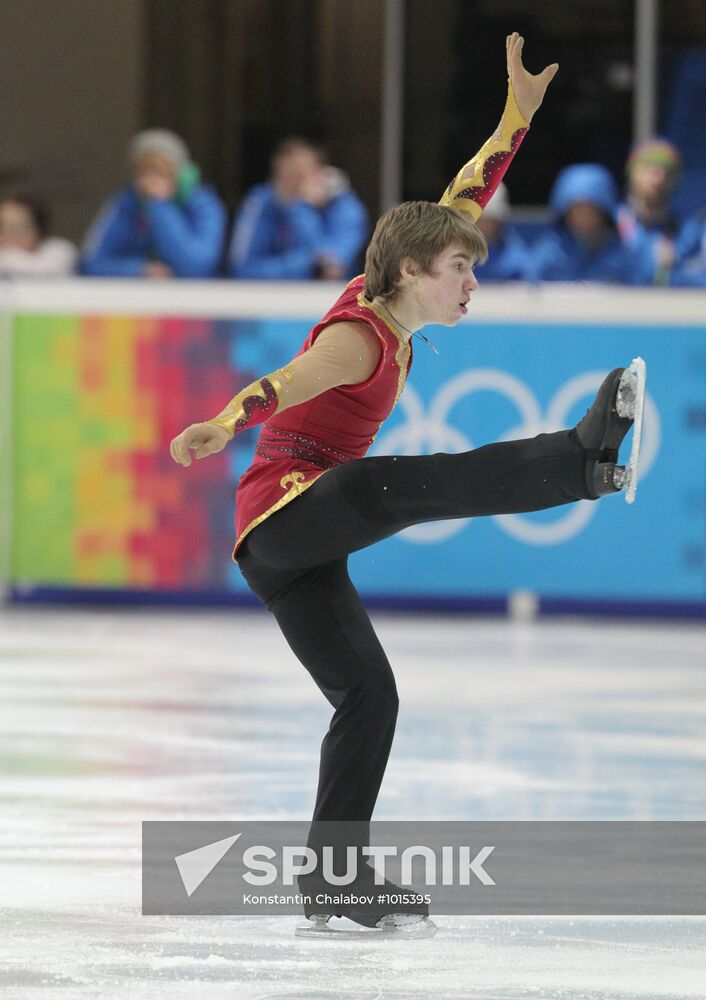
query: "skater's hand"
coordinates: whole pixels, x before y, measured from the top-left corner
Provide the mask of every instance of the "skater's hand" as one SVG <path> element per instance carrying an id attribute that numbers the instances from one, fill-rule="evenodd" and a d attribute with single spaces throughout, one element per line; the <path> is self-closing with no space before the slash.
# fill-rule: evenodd
<path id="1" fill-rule="evenodd" d="M 516 32 L 506 37 L 507 69 L 519 110 L 528 122 L 542 103 L 547 88 L 559 68 L 557 62 L 548 66 L 540 73 L 535 75 L 528 72 L 523 65 L 522 57 L 524 38 Z"/>
<path id="2" fill-rule="evenodd" d="M 225 429 L 211 423 L 198 423 L 189 426 L 170 442 L 170 455 L 176 463 L 186 467 L 191 465 L 192 458 L 189 451 L 194 450 L 197 459 L 222 451 L 230 440 L 230 436 Z"/>

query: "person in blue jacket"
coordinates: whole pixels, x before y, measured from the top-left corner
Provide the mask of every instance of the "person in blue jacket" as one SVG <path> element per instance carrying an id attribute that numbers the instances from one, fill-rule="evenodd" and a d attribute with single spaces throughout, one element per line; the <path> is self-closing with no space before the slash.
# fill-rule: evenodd
<path id="1" fill-rule="evenodd" d="M 251 189 L 246 195 L 235 222 L 228 257 L 228 272 L 236 278 L 295 280 L 320 278 L 338 280 L 353 276 L 360 268 L 360 257 L 368 232 L 367 212 L 342 171 L 328 165 L 322 149 L 298 137 L 290 137 L 280 143 L 273 154 L 271 180 Z"/>
<path id="2" fill-rule="evenodd" d="M 554 226 L 533 245 L 527 277 L 535 281 L 584 281 L 642 285 L 653 284 L 654 266 L 651 253 L 642 246 L 630 246 L 622 242 L 615 225 L 615 215 L 618 203 L 617 186 L 608 170 L 597 164 L 578 164 L 564 168 L 555 180 L 550 196 L 550 206 L 554 219 Z"/>
<path id="3" fill-rule="evenodd" d="M 643 245 L 653 256 L 656 284 L 667 284 L 671 269 L 678 257 L 683 222 L 673 211 L 671 205 L 672 195 L 678 183 L 681 167 L 681 154 L 672 143 L 662 137 L 651 137 L 634 146 L 626 162 L 627 189 L 625 201 L 619 206 L 616 216 L 618 230 L 623 241 L 631 245 Z"/>
<path id="4" fill-rule="evenodd" d="M 186 144 L 174 133 L 159 128 L 139 132 L 130 143 L 129 159 L 132 175 L 131 182 L 108 201 L 92 224 L 84 243 L 81 266 L 82 274 L 98 276 L 165 278 L 206 278 L 217 274 L 221 260 L 226 228 L 226 213 L 224 205 L 213 190 L 201 184 L 198 168 L 191 162 Z"/>
<path id="5" fill-rule="evenodd" d="M 488 258 L 484 264 L 476 266 L 475 272 L 485 282 L 499 282 L 525 279 L 527 271 L 530 252 L 527 245 L 509 222 L 510 210 L 509 194 L 506 185 L 501 182 L 488 202 L 476 224 L 486 238 L 488 249 Z"/>
<path id="6" fill-rule="evenodd" d="M 670 275 L 670 285 L 674 287 L 685 287 L 706 288 L 706 209 L 689 218 L 683 225 L 676 243 L 676 261 Z"/>

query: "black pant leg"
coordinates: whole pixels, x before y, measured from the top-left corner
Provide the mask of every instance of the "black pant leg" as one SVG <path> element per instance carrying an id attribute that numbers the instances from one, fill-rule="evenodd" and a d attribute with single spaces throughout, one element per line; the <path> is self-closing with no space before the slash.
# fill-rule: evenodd
<path id="1" fill-rule="evenodd" d="M 436 520 L 536 511 L 590 498 L 585 483 L 586 454 L 573 431 L 563 431 L 523 440 L 495 443 L 465 453 L 418 456 L 386 456 L 361 459 L 330 469 L 302 495 L 255 528 L 248 540 L 252 552 L 274 567 L 301 569 L 336 560 L 415 524 Z"/>
<path id="2" fill-rule="evenodd" d="M 393 739 L 398 707 L 397 691 L 392 670 L 358 594 L 349 578 L 345 559 L 298 573 L 278 573 L 252 557 L 247 542 L 239 562 L 247 582 L 274 615 L 290 647 L 336 710 L 321 748 L 320 770 L 314 820 L 370 820 L 381 784 Z"/>

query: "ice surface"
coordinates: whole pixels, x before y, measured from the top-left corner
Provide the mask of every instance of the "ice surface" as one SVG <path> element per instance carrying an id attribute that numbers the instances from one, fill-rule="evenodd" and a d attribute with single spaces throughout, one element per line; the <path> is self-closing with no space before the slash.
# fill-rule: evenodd
<path id="1" fill-rule="evenodd" d="M 3 1000 L 91 998 L 278 998 L 394 1000 L 426 998 L 616 1000 L 706 996 L 706 918 L 435 918 L 440 930 L 434 939 L 410 942 L 295 940 L 296 917 L 143 917 L 140 913 L 140 823 L 147 819 L 307 819 L 312 808 L 320 743 L 330 710 L 266 614 L 7 609 L 0 612 L 0 986 Z M 695 625 L 635 625 L 378 616 L 375 623 L 395 669 L 402 703 L 396 741 L 376 813 L 378 819 L 705 819 L 706 808 L 706 628 Z"/>

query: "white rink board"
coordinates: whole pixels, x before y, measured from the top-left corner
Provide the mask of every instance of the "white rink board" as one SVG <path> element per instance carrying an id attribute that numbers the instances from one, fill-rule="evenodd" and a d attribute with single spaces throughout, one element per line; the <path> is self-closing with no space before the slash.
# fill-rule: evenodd
<path id="1" fill-rule="evenodd" d="M 54 313 L 184 316 L 211 318 L 263 317 L 317 320 L 331 308 L 343 286 L 335 282 L 167 281 L 74 278 L 70 279 L 0 281 L 0 312 L 37 314 Z M 473 297 L 463 324 L 489 320 L 500 322 L 532 319 L 533 323 L 562 323 L 595 324 L 599 322 L 641 325 L 678 324 L 702 326 L 706 315 L 706 292 L 698 290 L 629 289 L 603 285 L 551 283 L 538 286 L 510 283 L 505 285 L 482 285 Z"/>

